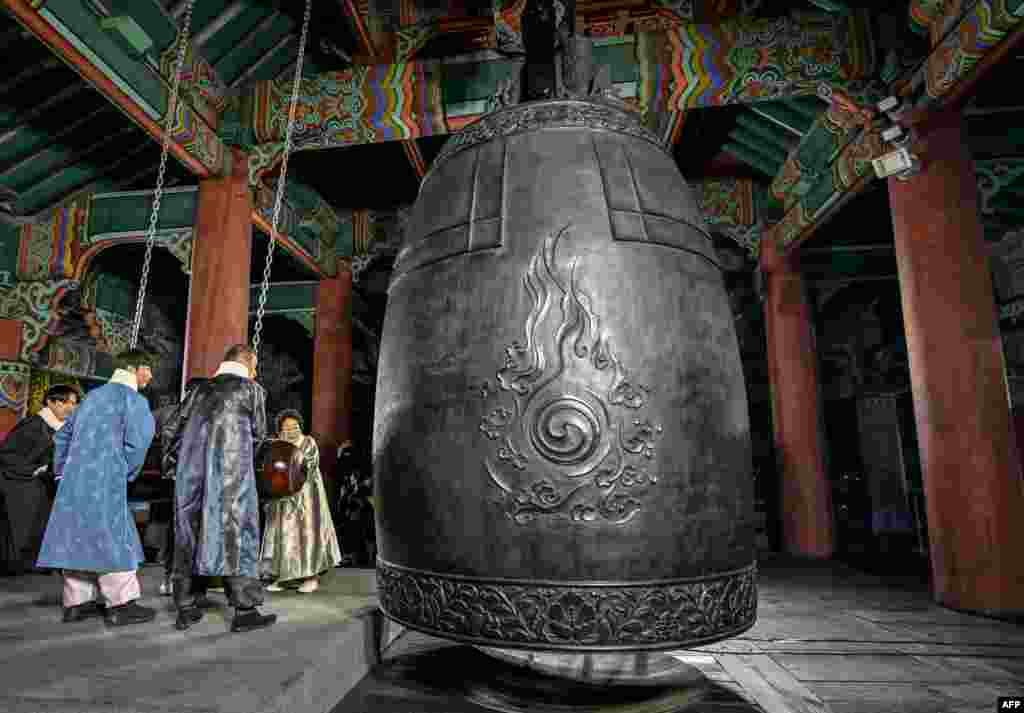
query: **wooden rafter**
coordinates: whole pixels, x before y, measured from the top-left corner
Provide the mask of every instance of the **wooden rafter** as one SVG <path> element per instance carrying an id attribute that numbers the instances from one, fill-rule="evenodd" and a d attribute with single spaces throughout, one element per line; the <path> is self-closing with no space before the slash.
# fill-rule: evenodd
<path id="1" fill-rule="evenodd" d="M 409 139 L 401 142 L 406 155 L 418 178 L 422 180 L 426 174 L 427 168 L 423 156 L 415 139 Z"/>
<path id="2" fill-rule="evenodd" d="M 351 19 L 355 26 L 357 36 L 364 51 L 368 54 L 371 59 L 376 60 L 378 55 L 363 19 L 363 15 L 352 0 L 340 0 L 346 13 Z"/>

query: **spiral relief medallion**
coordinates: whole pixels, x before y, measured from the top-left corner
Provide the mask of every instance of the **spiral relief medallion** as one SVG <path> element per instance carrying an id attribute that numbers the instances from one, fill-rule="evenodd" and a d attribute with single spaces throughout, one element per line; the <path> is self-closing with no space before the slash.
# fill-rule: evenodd
<path id="1" fill-rule="evenodd" d="M 530 434 L 532 443 L 538 454 L 550 461 L 562 466 L 574 466 L 582 464 L 591 459 L 597 451 L 603 435 L 602 423 L 595 410 L 583 400 L 572 396 L 563 396 L 549 401 L 534 414 Z"/>
<path id="2" fill-rule="evenodd" d="M 501 492 L 508 516 L 521 525 L 543 517 L 566 518 L 576 523 L 605 522 L 625 524 L 640 511 L 645 493 L 659 480 L 651 465 L 662 427 L 641 417 L 650 389 L 635 381 L 616 356 L 588 295 L 580 288 L 575 257 L 564 269 L 555 260 L 558 241 L 568 230 L 568 225 L 541 243 L 523 280 L 531 305 L 522 338 L 505 348 L 504 364 L 497 374 L 497 391 L 487 381 L 472 388 L 492 405 L 483 413 L 478 431 L 494 443 L 492 454 L 484 458 L 484 470 Z"/>

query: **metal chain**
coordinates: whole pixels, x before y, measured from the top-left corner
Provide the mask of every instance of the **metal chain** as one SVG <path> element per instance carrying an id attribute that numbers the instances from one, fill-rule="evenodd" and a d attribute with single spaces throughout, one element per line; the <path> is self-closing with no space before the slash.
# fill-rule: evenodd
<path id="1" fill-rule="evenodd" d="M 179 98 L 181 80 L 195 0 L 188 0 L 178 38 L 177 54 L 170 101 L 163 129 L 162 147 L 157 179 L 146 239 L 146 246 L 135 313 L 131 330 L 130 349 L 137 347 L 155 240 L 171 140 L 171 131 L 174 124 Z"/>
<path id="2" fill-rule="evenodd" d="M 263 274 L 263 278 L 255 320 L 252 348 L 258 355 L 261 338 L 262 327 L 270 281 L 272 263 L 275 249 L 286 181 L 288 161 L 292 146 L 292 139 L 304 60 L 305 51 L 311 15 L 312 0 L 307 0 L 301 32 L 290 105 L 280 172 L 277 184 L 271 224 L 271 231 Z"/>

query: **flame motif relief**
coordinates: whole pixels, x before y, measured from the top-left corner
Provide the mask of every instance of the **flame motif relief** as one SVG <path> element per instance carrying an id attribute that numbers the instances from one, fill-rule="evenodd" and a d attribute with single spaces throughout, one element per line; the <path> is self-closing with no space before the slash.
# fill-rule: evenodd
<path id="1" fill-rule="evenodd" d="M 568 226 L 546 238 L 532 259 L 522 282 L 532 304 L 524 328 L 524 338 L 508 346 L 494 385 L 488 382 L 472 387 L 488 405 L 478 429 L 494 445 L 485 459 L 485 470 L 499 490 L 507 515 L 520 525 L 542 517 L 567 518 L 576 522 L 628 523 L 641 509 L 641 498 L 658 477 L 649 467 L 663 427 L 641 417 L 651 390 L 633 380 L 614 353 L 586 294 L 577 285 L 575 257 L 563 271 L 556 265 L 557 244 L 570 231 Z"/>

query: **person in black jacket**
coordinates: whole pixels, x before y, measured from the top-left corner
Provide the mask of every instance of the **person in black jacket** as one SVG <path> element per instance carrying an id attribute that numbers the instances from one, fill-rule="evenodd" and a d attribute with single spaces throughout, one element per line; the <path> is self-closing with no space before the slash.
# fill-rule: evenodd
<path id="1" fill-rule="evenodd" d="M 187 381 L 181 401 L 168 409 L 158 423 L 158 437 L 160 438 L 162 458 L 161 470 L 165 479 L 173 480 L 176 467 L 178 454 L 172 445 L 175 434 L 181 426 L 182 407 L 189 396 L 198 386 L 207 382 L 208 378 L 195 377 Z M 174 535 L 175 521 L 172 501 L 170 519 L 164 550 L 165 577 L 160 587 L 160 594 L 169 597 L 172 593 L 171 575 L 172 576 L 175 539 Z M 206 589 L 206 579 L 197 577 L 193 583 L 193 592 L 202 606 L 207 606 Z"/>
<path id="2" fill-rule="evenodd" d="M 78 390 L 69 385 L 59 385 L 49 388 L 44 397 L 44 406 L 39 413 L 21 420 L 0 444 L 0 488 L 8 526 L 6 536 L 10 545 L 5 568 L 15 575 L 33 571 L 47 523 L 55 489 L 52 473 L 54 435 L 78 405 L 80 396 Z"/>

